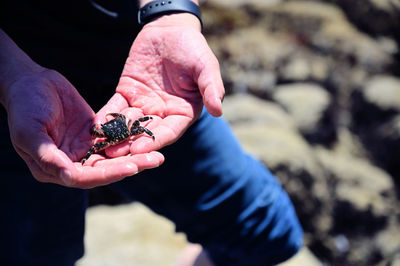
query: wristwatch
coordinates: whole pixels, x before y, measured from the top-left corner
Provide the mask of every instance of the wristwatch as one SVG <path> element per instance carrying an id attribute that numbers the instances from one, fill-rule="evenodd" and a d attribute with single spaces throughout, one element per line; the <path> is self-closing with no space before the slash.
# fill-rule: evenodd
<path id="1" fill-rule="evenodd" d="M 193 2 L 189 0 L 157 0 L 148 3 L 138 10 L 138 21 L 140 25 L 144 25 L 156 18 L 166 14 L 181 13 L 190 13 L 194 15 L 199 19 L 202 26 L 203 26 L 201 18 L 201 14 L 199 6 Z"/>

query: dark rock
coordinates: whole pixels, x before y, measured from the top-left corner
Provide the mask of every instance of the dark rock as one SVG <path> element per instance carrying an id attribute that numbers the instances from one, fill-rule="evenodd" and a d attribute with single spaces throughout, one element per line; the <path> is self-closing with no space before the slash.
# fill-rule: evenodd
<path id="1" fill-rule="evenodd" d="M 353 130 L 359 135 L 365 146 L 376 163 L 380 165 L 395 177 L 396 181 L 400 183 L 400 166 L 397 159 L 400 155 L 400 79 L 388 76 L 377 76 L 372 78 L 366 83 L 364 87 L 359 90 L 354 92 L 352 109 L 353 117 Z"/>

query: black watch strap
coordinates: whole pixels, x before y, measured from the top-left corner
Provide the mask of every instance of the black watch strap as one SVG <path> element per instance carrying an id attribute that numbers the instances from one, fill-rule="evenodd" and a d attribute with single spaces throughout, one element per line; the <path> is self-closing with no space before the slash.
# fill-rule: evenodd
<path id="1" fill-rule="evenodd" d="M 146 5 L 139 9 L 138 14 L 138 21 L 140 25 L 146 24 L 152 20 L 156 18 L 166 14 L 179 13 L 190 13 L 194 15 L 199 19 L 202 25 L 201 14 L 199 6 L 190 0 L 158 0 L 147 3 Z"/>

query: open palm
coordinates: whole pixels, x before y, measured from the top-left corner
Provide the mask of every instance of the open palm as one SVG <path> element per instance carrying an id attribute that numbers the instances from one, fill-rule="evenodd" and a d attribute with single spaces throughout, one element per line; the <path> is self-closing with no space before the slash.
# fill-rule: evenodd
<path id="1" fill-rule="evenodd" d="M 217 60 L 207 44 L 203 36 L 198 30 L 186 26 L 166 27 L 148 25 L 140 32 L 132 46 L 117 88 L 116 93 L 97 115 L 98 122 L 104 122 L 107 113 L 117 112 L 124 113 L 132 119 L 145 115 L 150 115 L 154 119 L 146 126 L 155 134 L 155 141 L 147 137 L 141 137 L 129 145 L 125 143 L 107 150 L 107 154 L 112 157 L 120 156 L 131 152 L 132 154 L 148 152 L 156 150 L 177 140 L 184 132 L 200 115 L 204 104 L 210 113 L 215 116 L 222 115 L 221 101 L 224 94 L 224 90 Z"/>

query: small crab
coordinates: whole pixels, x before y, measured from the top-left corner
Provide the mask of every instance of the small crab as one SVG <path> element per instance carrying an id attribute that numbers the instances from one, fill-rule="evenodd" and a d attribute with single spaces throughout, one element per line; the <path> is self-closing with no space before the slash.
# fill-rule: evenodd
<path id="1" fill-rule="evenodd" d="M 96 137 L 105 138 L 105 140 L 97 143 L 92 146 L 86 154 L 82 160 L 82 166 L 88 158 L 94 153 L 101 151 L 110 146 L 115 145 L 122 142 L 126 140 L 131 136 L 140 134 L 145 133 L 152 137 L 154 141 L 155 138 L 152 132 L 148 129 L 144 127 L 140 126 L 140 122 L 144 122 L 154 118 L 149 116 L 145 116 L 140 118 L 136 120 L 131 124 L 131 119 L 126 123 L 126 118 L 123 114 L 115 113 L 109 113 L 109 115 L 115 118 L 103 124 L 97 125 L 96 124 L 91 127 L 90 132 L 91 136 Z"/>

